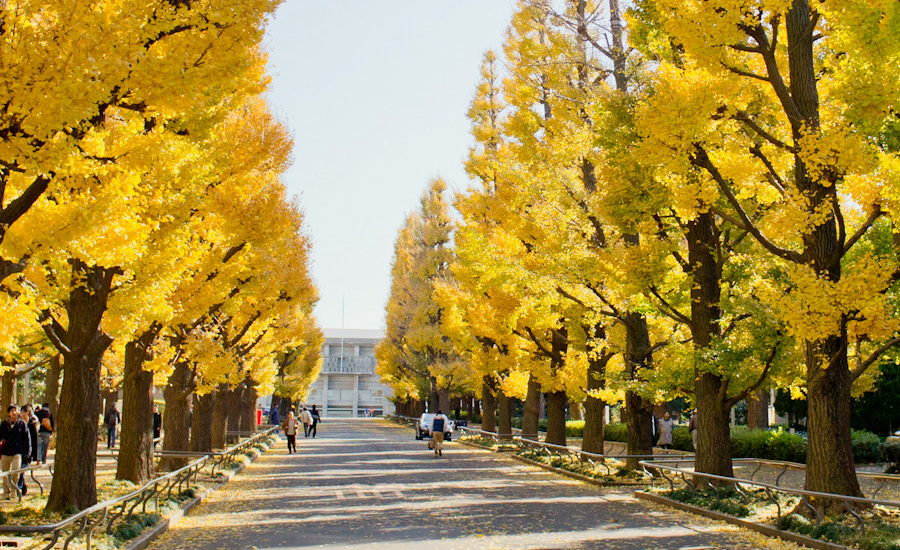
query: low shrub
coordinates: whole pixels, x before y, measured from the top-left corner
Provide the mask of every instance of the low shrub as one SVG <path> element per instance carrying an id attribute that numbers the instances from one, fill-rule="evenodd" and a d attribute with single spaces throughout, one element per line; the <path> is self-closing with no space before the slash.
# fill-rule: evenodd
<path id="1" fill-rule="evenodd" d="M 692 437 L 686 426 L 676 426 L 673 430 L 673 440 L 672 445 L 675 449 L 689 452 L 693 452 L 693 446 Z"/>
<path id="2" fill-rule="evenodd" d="M 147 513 L 139 513 L 134 515 L 126 521 L 119 524 L 112 533 L 114 537 L 120 540 L 131 540 L 138 536 L 145 528 L 156 524 L 160 519 L 159 514 Z"/>
<path id="3" fill-rule="evenodd" d="M 604 437 L 606 441 L 627 442 L 627 427 L 625 423 L 610 423 L 605 426 Z"/>
<path id="4" fill-rule="evenodd" d="M 853 452 L 856 463 L 874 463 L 879 461 L 881 455 L 880 448 L 881 450 L 882 441 L 880 437 L 874 433 L 862 430 L 852 430 L 851 434 L 852 440 Z"/>
<path id="5" fill-rule="evenodd" d="M 582 420 L 571 420 L 566 422 L 566 437 L 582 438 L 584 433 L 584 428 L 585 422 Z"/>
<path id="6" fill-rule="evenodd" d="M 881 459 L 886 462 L 896 465 L 900 465 L 900 440 L 890 440 L 883 443 L 880 449 Z"/>

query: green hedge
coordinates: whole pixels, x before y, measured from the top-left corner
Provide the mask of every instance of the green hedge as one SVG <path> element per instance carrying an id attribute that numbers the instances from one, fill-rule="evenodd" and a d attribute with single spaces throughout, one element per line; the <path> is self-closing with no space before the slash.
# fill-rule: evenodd
<path id="1" fill-rule="evenodd" d="M 755 458 L 805 463 L 807 443 L 804 437 L 781 429 L 771 430 L 749 430 L 741 426 L 731 429 L 732 455 L 737 458 Z M 900 443 L 892 445 L 881 441 L 880 437 L 870 432 L 853 430 L 852 435 L 854 455 L 857 463 L 870 463 L 882 460 L 890 462 L 900 462 Z M 686 426 L 677 426 L 673 431 L 673 447 L 678 450 L 693 451 L 692 440 Z M 604 438 L 608 441 L 627 442 L 627 426 L 623 423 L 607 424 Z"/>

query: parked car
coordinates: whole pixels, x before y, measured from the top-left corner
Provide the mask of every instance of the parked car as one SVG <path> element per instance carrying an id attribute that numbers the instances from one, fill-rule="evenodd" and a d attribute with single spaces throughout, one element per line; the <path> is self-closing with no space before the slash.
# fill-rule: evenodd
<path id="1" fill-rule="evenodd" d="M 420 440 L 432 437 L 431 436 L 431 428 L 436 413 L 424 413 L 417 422 L 416 427 L 416 439 Z M 451 441 L 452 433 L 455 429 L 455 424 L 451 419 L 445 424 L 444 433 L 445 441 Z"/>

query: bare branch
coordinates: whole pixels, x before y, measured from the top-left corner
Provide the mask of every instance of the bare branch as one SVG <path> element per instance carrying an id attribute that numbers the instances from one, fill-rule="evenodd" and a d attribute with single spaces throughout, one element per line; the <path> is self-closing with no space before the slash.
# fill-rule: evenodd
<path id="1" fill-rule="evenodd" d="M 900 343 L 900 337 L 896 337 L 888 341 L 874 352 L 864 361 L 858 364 L 856 368 L 851 373 L 851 380 L 856 380 L 876 361 L 886 352 Z"/>

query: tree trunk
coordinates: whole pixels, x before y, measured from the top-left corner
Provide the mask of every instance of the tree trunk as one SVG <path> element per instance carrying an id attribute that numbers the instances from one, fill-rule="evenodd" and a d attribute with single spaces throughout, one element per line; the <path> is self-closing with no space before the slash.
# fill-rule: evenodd
<path id="1" fill-rule="evenodd" d="M 73 506 L 80 510 L 97 503 L 96 482 L 96 458 L 101 404 L 99 391 L 102 356 L 113 340 L 100 331 L 95 331 L 94 337 L 86 350 L 79 356 L 64 359 L 64 375 L 59 412 L 57 419 L 55 464 L 66 465 L 55 469 L 46 511 L 62 512 Z"/>
<path id="2" fill-rule="evenodd" d="M 208 452 L 212 450 L 213 419 L 216 399 L 213 391 L 200 396 L 193 394 L 193 413 L 191 421 L 191 430 L 190 443 L 191 451 L 198 452 Z"/>
<path id="3" fill-rule="evenodd" d="M 46 377 L 44 402 L 48 404 L 51 413 L 55 419 L 57 415 L 58 407 L 60 376 L 62 369 L 62 356 L 58 354 L 50 360 L 50 366 Z"/>
<path id="4" fill-rule="evenodd" d="M 712 212 L 706 211 L 687 223 L 688 259 L 693 283 L 691 287 L 691 319 L 690 326 L 693 343 L 698 357 L 704 356 L 704 352 L 721 333 L 720 325 L 721 311 L 719 304 L 721 293 L 718 261 L 715 255 L 719 245 L 718 231 Z M 730 434 L 730 413 L 733 402 L 728 398 L 726 381 L 709 366 L 702 360 L 697 360 L 695 367 L 695 393 L 697 408 L 698 433 L 695 466 L 695 471 L 726 477 L 733 477 L 732 456 Z"/>
<path id="5" fill-rule="evenodd" d="M 280 422 L 284 420 L 287 416 L 288 412 L 295 409 L 292 401 L 293 400 L 287 397 L 282 397 L 279 403 L 279 407 L 278 409 Z M 295 410 L 295 417 L 297 414 Z"/>
<path id="6" fill-rule="evenodd" d="M 720 398 L 723 381 L 717 376 L 710 373 L 701 373 L 695 384 L 697 403 L 698 448 L 696 450 L 695 471 L 728 477 L 733 477 L 732 452 L 730 433 L 730 406 Z"/>
<path id="7" fill-rule="evenodd" d="M 465 407 L 467 419 L 470 423 L 473 421 L 474 411 L 474 403 L 475 399 L 471 396 L 467 396 L 465 399 Z"/>
<path id="8" fill-rule="evenodd" d="M 584 417 L 581 403 L 574 401 L 570 401 L 569 405 L 570 415 L 570 419 L 574 421 L 583 421 Z"/>
<path id="9" fill-rule="evenodd" d="M 450 413 L 450 394 L 448 389 L 442 389 L 437 390 L 438 400 L 438 409 L 442 411 L 449 419 Z"/>
<path id="10" fill-rule="evenodd" d="M 496 388 L 496 383 L 491 375 L 487 375 L 483 377 L 482 386 L 482 430 L 488 432 L 496 432 L 495 412 L 497 407 L 495 394 Z"/>
<path id="11" fill-rule="evenodd" d="M 241 410 L 243 395 L 245 388 L 243 382 L 230 390 L 227 417 L 227 432 L 231 432 L 226 439 L 229 444 L 237 443 L 240 437 L 239 435 L 241 424 Z"/>
<path id="12" fill-rule="evenodd" d="M 191 367 L 186 362 L 178 361 L 163 391 L 166 406 L 163 421 L 164 434 L 163 443 L 163 451 L 190 451 L 190 443 L 191 408 L 193 385 L 193 375 Z M 187 465 L 189 461 L 185 458 L 161 458 L 160 463 L 160 469 L 166 471 L 173 471 Z"/>
<path id="13" fill-rule="evenodd" d="M 240 424 L 240 430 L 244 436 L 257 432 L 257 407 L 258 395 L 256 383 L 248 378 L 245 382 L 245 388 L 242 394 Z"/>
<path id="14" fill-rule="evenodd" d="M 652 446 L 652 403 L 646 400 L 636 392 L 629 390 L 625 395 L 627 434 L 627 455 L 651 455 L 653 451 Z M 626 330 L 626 349 L 625 358 L 626 374 L 632 382 L 639 383 L 642 379 L 641 370 L 649 369 L 652 364 L 650 336 L 646 319 L 639 313 L 631 312 L 625 315 L 624 323 Z M 626 462 L 626 469 L 638 469 L 640 458 L 628 458 Z"/>
<path id="15" fill-rule="evenodd" d="M 226 436 L 228 417 L 228 411 L 231 389 L 227 383 L 221 383 L 215 394 L 214 409 L 212 423 L 211 444 L 213 449 L 224 449 L 227 441 Z"/>
<path id="16" fill-rule="evenodd" d="M 547 425 L 546 442 L 550 444 L 564 446 L 566 445 L 566 409 L 568 402 L 568 398 L 565 391 L 555 391 L 547 394 Z"/>
<path id="17" fill-rule="evenodd" d="M 512 439 L 512 425 L 511 421 L 512 405 L 512 399 L 504 393 L 500 388 L 497 394 L 498 422 L 498 427 L 497 432 L 499 436 L 508 439 Z"/>
<path id="18" fill-rule="evenodd" d="M 131 481 L 137 485 L 142 485 L 154 476 L 153 449 L 153 435 L 152 392 L 153 373 L 142 369 L 147 356 L 147 351 L 155 338 L 157 332 L 151 329 L 140 338 L 127 343 L 125 349 L 123 384 L 123 401 L 119 457 L 115 479 Z"/>
<path id="19" fill-rule="evenodd" d="M 427 404 L 428 406 L 427 411 L 430 413 L 435 413 L 438 409 L 440 405 L 440 398 L 436 384 L 436 380 L 431 380 L 431 390 L 430 388 Z"/>
<path id="20" fill-rule="evenodd" d="M 589 359 L 587 378 L 587 386 L 588 394 L 585 401 L 585 421 L 582 445 L 582 451 L 598 454 L 604 454 L 605 404 L 602 400 L 591 394 L 605 388 L 605 369 L 611 355 L 603 354 Z"/>
<path id="21" fill-rule="evenodd" d="M 3 412 L 5 413 L 8 406 L 15 403 L 14 389 L 15 381 L 15 370 L 13 365 L 2 374 L 2 388 L 0 388 L 0 399 L 2 399 L 3 407 Z"/>
<path id="22" fill-rule="evenodd" d="M 538 440 L 538 428 L 540 413 L 541 386 L 532 373 L 529 378 L 526 397 L 523 410 L 522 433 L 522 438 Z"/>
<path id="23" fill-rule="evenodd" d="M 754 430 L 761 429 L 766 429 L 769 427 L 768 418 L 769 394 L 769 390 L 758 390 L 747 397 L 748 415 L 748 429 Z"/>
<path id="24" fill-rule="evenodd" d="M 102 357 L 113 340 L 99 329 L 117 270 L 88 265 L 74 258 L 70 263 L 72 267 L 72 287 L 66 305 L 68 327 L 64 328 L 52 319 L 42 326 L 52 342 L 64 356 L 64 377 L 57 420 L 55 463 L 65 466 L 56 470 L 45 510 L 49 512 L 62 512 L 71 507 L 83 509 L 96 504 L 96 457 L 100 411 L 100 380 Z"/>
<path id="25" fill-rule="evenodd" d="M 476 399 L 473 398 L 472 409 L 472 418 L 476 415 L 481 415 L 482 413 L 480 400 Z"/>
<path id="26" fill-rule="evenodd" d="M 825 338 L 820 347 L 807 344 L 808 388 L 808 422 L 806 490 L 853 496 L 862 496 L 856 474 L 851 438 L 851 394 L 852 378 L 848 368 L 845 355 L 840 356 L 840 348 L 846 349 L 838 337 Z M 830 513 L 844 507 L 839 501 L 825 502 L 825 512 Z M 821 357 L 838 357 L 837 361 L 826 369 L 820 363 L 829 363 Z M 810 369 L 811 363 L 816 368 Z"/>

